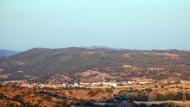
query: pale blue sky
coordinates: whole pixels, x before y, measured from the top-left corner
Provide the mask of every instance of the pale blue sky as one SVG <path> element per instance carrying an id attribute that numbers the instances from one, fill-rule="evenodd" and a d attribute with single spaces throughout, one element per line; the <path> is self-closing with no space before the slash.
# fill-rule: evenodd
<path id="1" fill-rule="evenodd" d="M 190 0 L 0 0 L 0 49 L 24 50 L 36 47 L 55 48 L 59 48 L 75 46 L 77 47 L 84 46 L 104 46 L 116 48 L 139 49 L 186 49 L 190 50 Z"/>

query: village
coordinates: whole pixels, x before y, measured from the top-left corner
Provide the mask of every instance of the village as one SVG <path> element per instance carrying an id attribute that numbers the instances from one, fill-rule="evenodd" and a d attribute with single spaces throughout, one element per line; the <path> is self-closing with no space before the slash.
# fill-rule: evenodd
<path id="1" fill-rule="evenodd" d="M 114 81 L 92 82 L 70 82 L 59 84 L 50 84 L 46 83 L 48 84 L 38 83 L 33 83 L 31 84 L 23 80 L 24 81 L 21 80 L 17 81 L 9 81 L 1 82 L 0 84 L 3 85 L 10 85 L 23 87 L 34 88 L 56 88 L 54 89 L 59 88 L 111 88 L 124 87 L 128 87 L 132 85 L 138 85 L 136 84 L 143 85 L 152 83 L 149 81 L 124 81 L 118 82 Z"/>
<path id="2" fill-rule="evenodd" d="M 189 91 L 190 83 L 189 81 L 182 80 L 164 81 L 158 81 L 142 80 L 138 80 L 120 81 L 109 81 L 91 82 L 72 82 L 56 83 L 29 83 L 25 80 L 18 80 L 16 81 L 5 81 L 0 83 L 1 86 L 14 86 L 26 88 L 37 89 L 56 89 L 60 90 L 69 89 L 106 89 L 110 89 L 114 91 L 115 92 L 123 90 L 128 90 L 129 92 L 136 91 L 155 90 L 162 90 L 160 89 L 171 91 L 178 90 L 182 90 Z"/>

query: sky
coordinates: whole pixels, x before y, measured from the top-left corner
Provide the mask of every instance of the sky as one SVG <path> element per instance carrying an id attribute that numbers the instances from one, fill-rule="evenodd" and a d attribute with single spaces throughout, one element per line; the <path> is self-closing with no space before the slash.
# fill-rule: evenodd
<path id="1" fill-rule="evenodd" d="M 0 49 L 18 50 L 19 51 L 37 47 L 52 48 L 79 47 L 102 46 L 115 48 L 138 49 L 181 49 L 190 50 L 190 0 L 0 0 Z"/>

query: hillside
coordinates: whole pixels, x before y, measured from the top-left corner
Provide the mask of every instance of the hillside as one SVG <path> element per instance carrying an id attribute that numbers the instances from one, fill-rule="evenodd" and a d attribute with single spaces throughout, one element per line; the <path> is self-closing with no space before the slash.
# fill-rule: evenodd
<path id="1" fill-rule="evenodd" d="M 27 80 L 30 82 L 52 82 L 56 83 L 70 81 L 90 81 L 115 80 L 121 81 L 122 80 L 129 80 L 139 78 L 158 80 L 181 79 L 190 80 L 190 51 L 168 50 L 120 50 L 105 48 L 77 48 L 74 47 L 70 48 L 52 49 L 40 48 L 36 48 L 28 50 L 12 56 L 0 59 L 0 81 L 13 80 Z"/>
<path id="2" fill-rule="evenodd" d="M 13 86 L 3 85 L 5 86 L 0 85 L 0 106 L 3 107 L 69 107 L 73 106 L 88 107 L 121 107 L 117 105 L 123 104 L 121 100 L 124 100 L 128 102 L 134 106 L 131 107 L 189 107 L 190 103 L 189 99 L 190 99 L 189 93 L 186 93 L 187 97 L 186 97 L 188 101 L 181 101 L 182 95 L 182 94 L 179 89 L 176 93 L 172 93 L 168 90 L 161 88 L 156 89 L 152 90 L 149 88 L 142 90 L 138 90 L 128 91 L 124 89 L 125 90 L 109 89 L 44 89 L 34 89 L 23 87 Z M 147 103 L 143 102 L 147 100 Z M 145 104 L 149 104 L 150 105 L 145 105 Z M 175 106 L 171 106 L 174 105 L 175 103 Z M 163 92 L 164 89 L 164 94 Z M 155 97 L 152 96 L 157 96 Z"/>

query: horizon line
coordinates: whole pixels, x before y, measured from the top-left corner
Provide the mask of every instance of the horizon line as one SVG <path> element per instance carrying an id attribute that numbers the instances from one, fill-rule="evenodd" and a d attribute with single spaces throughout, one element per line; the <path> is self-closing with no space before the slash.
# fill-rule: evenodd
<path id="1" fill-rule="evenodd" d="M 190 49 L 184 49 L 180 48 L 182 49 L 174 48 L 157 48 L 147 49 L 143 48 L 145 49 L 139 48 L 140 49 L 136 48 L 119 48 L 104 46 L 70 46 L 66 47 L 57 47 L 59 48 L 55 47 L 54 48 L 52 47 L 53 48 L 49 47 L 36 47 L 25 49 L 19 50 L 4 48 L 0 48 L 0 50 L 5 50 L 12 51 L 21 52 L 33 49 L 41 48 L 44 49 L 59 49 L 74 48 L 78 48 L 93 49 L 104 49 L 105 47 L 105 49 L 120 50 L 135 50 L 144 51 L 148 50 L 146 51 L 157 50 L 170 50 L 185 51 L 190 51 Z"/>

